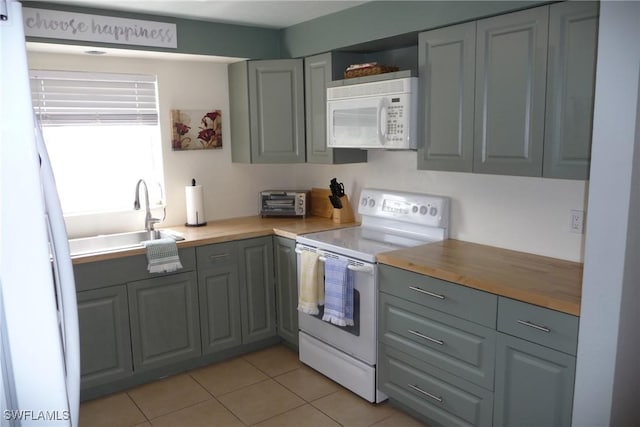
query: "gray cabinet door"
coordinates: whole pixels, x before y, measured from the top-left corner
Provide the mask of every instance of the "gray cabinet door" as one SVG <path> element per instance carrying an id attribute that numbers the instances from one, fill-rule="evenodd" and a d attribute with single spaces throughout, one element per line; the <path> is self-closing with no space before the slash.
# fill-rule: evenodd
<path id="1" fill-rule="evenodd" d="M 238 241 L 240 276 L 240 294 L 242 321 L 242 340 L 243 344 L 249 343 L 276 336 L 275 294 L 273 256 L 273 245 L 271 236 Z"/>
<path id="2" fill-rule="evenodd" d="M 538 427 L 543 426 L 570 426 L 571 420 L 575 366 L 575 357 L 523 340 L 504 334 L 498 333 L 496 359 L 496 374 L 494 408 L 494 426 Z"/>
<path id="3" fill-rule="evenodd" d="M 136 371 L 145 371 L 171 363 L 201 356 L 197 278 L 195 272 L 188 272 L 128 283 L 128 293 L 130 305 L 130 320 L 134 367 Z"/>
<path id="4" fill-rule="evenodd" d="M 304 62 L 305 72 L 305 103 L 306 145 L 307 163 L 333 164 L 367 162 L 367 151 L 356 149 L 332 149 L 327 147 L 326 100 L 326 92 L 327 84 L 333 80 L 336 70 L 340 69 L 344 70 L 350 60 L 351 56 L 337 52 L 335 53 L 326 53 L 305 58 Z"/>
<path id="5" fill-rule="evenodd" d="M 476 22 L 464 23 L 419 34 L 418 47 L 419 69 L 419 90 L 420 120 L 422 143 L 418 150 L 418 169 L 425 169 L 472 172 L 473 162 L 473 139 L 475 67 Z"/>
<path id="6" fill-rule="evenodd" d="M 596 58 L 598 17 L 598 4 L 594 2 L 564 2 L 550 5 L 548 70 L 547 81 L 547 96 L 543 176 L 557 178 L 588 179 L 589 174 Z"/>
<path id="7" fill-rule="evenodd" d="M 541 176 L 544 132 L 548 26 L 548 6 L 531 9 L 477 21 L 476 78 L 474 156 L 474 172 L 532 176 Z"/>
<path id="8" fill-rule="evenodd" d="M 240 61 L 229 65 L 227 69 L 228 73 L 229 97 L 229 117 L 231 140 L 231 150 L 232 162 L 247 163 L 252 163 L 249 106 L 248 69 L 248 61 Z M 223 143 L 227 143 L 226 135 Z"/>
<path id="9" fill-rule="evenodd" d="M 238 271 L 238 264 L 231 262 L 224 266 L 206 268 L 198 271 L 198 280 L 202 345 L 204 354 L 210 354 L 228 348 L 238 346 L 242 344 Z"/>
<path id="10" fill-rule="evenodd" d="M 81 370 L 81 388 L 87 388 L 108 383 L 112 381 L 130 376 L 133 368 L 132 363 L 129 323 L 129 315 L 127 303 L 127 293 L 125 285 L 121 285 L 101 289 L 81 292 L 77 294 L 80 342 Z"/>
<path id="11" fill-rule="evenodd" d="M 250 61 L 248 67 L 249 107 L 251 151 L 251 163 L 299 163 L 305 161 L 304 95 L 303 70 L 303 64 L 302 59 Z"/>
<path id="12" fill-rule="evenodd" d="M 297 262 L 295 250 L 296 241 L 291 239 L 275 236 L 274 241 L 275 275 L 277 316 L 277 321 L 278 335 L 287 342 L 297 347 L 298 345 L 298 318 L 297 305 L 298 301 L 297 282 Z"/>

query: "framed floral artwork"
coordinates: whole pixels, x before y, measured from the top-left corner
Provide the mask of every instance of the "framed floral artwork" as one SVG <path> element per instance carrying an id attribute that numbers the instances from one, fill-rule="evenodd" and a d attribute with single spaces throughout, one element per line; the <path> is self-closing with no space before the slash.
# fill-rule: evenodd
<path id="1" fill-rule="evenodd" d="M 172 150 L 218 149 L 222 148 L 222 131 L 221 110 L 204 111 L 202 110 L 171 110 L 172 128 Z"/>

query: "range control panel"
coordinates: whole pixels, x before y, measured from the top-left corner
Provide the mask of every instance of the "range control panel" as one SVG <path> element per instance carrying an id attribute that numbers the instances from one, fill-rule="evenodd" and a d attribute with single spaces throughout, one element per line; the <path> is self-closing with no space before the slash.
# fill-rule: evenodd
<path id="1" fill-rule="evenodd" d="M 384 218 L 390 218 L 395 220 L 435 227 L 448 227 L 450 199 L 448 197 L 417 193 L 375 189 L 363 189 L 360 196 L 358 213 L 364 216 Z"/>

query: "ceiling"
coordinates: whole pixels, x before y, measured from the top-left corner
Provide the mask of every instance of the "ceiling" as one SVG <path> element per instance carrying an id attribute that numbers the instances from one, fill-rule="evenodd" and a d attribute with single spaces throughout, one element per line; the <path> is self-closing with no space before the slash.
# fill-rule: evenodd
<path id="1" fill-rule="evenodd" d="M 51 3 L 143 13 L 162 16 L 169 16 L 210 21 L 279 29 L 284 28 L 359 5 L 372 0 L 357 1 L 345 0 L 208 0 L 62 0 L 46 0 L 42 3 Z"/>

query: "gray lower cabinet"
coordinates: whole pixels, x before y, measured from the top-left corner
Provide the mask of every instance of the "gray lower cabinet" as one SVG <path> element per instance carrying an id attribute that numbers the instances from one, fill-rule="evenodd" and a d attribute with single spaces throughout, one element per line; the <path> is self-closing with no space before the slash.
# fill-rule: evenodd
<path id="1" fill-rule="evenodd" d="M 419 34 L 418 43 L 420 107 L 420 132 L 423 145 L 418 148 L 418 169 L 427 169 L 471 172 L 473 167 L 475 62 L 476 21 L 438 29 Z"/>
<path id="2" fill-rule="evenodd" d="M 130 376 L 133 370 L 131 354 L 131 346 L 126 285 L 121 285 L 100 289 L 78 292 L 77 297 L 79 324 L 81 364 L 81 388 L 87 388 L 104 384 Z"/>
<path id="3" fill-rule="evenodd" d="M 550 6 L 549 45 L 543 176 L 554 178 L 588 179 L 589 175 L 596 57 L 598 20 L 598 2 L 561 2 Z"/>
<path id="4" fill-rule="evenodd" d="M 393 403 L 421 418 L 425 418 L 429 425 L 433 425 L 434 421 L 438 425 L 467 427 L 471 425 L 484 426 L 490 426 L 492 422 L 493 400 L 493 392 L 478 386 L 407 353 L 398 350 L 393 346 L 379 343 L 378 386 L 392 399 Z"/>
<path id="5" fill-rule="evenodd" d="M 304 97 L 303 59 L 283 59 L 281 60 L 257 60 L 237 62 L 228 66 L 231 135 L 233 139 L 231 145 L 233 162 L 254 163 L 304 163 L 305 157 Z"/>
<path id="6" fill-rule="evenodd" d="M 298 319 L 297 304 L 298 300 L 297 281 L 297 259 L 295 251 L 296 244 L 295 240 L 277 236 L 274 236 L 274 255 L 277 321 L 277 333 L 283 340 L 295 347 L 298 347 Z"/>
<path id="7" fill-rule="evenodd" d="M 542 172 L 547 58 L 548 23 L 549 8 L 545 6 L 477 21 L 477 31 L 475 100 L 474 172 L 514 175 L 541 176 Z"/>
<path id="8" fill-rule="evenodd" d="M 273 253 L 273 244 L 271 236 L 237 241 L 238 251 L 240 285 L 240 304 L 242 320 L 242 343 L 246 344 L 277 336 L 276 326 L 275 293 Z"/>
<path id="9" fill-rule="evenodd" d="M 274 249 L 272 236 L 179 249 L 183 269 L 170 274 L 148 274 L 146 256 L 141 255 L 74 265 L 78 304 L 82 369 L 81 387 L 84 399 L 96 397 L 230 356 L 270 345 L 278 341 L 276 326 L 276 296 L 274 274 Z M 287 271 L 286 276 L 296 287 L 294 263 L 293 272 Z M 288 326 L 297 330 L 297 324 Z"/>
<path id="10" fill-rule="evenodd" d="M 571 418 L 579 320 L 578 317 L 503 297 L 500 296 L 498 306 L 498 335 L 496 351 L 496 369 L 494 419 L 497 426 L 570 426 Z"/>
<path id="11" fill-rule="evenodd" d="M 537 427 L 542 426 L 557 427 L 571 425 L 571 419 L 576 357 L 508 335 L 499 333 L 497 341 L 495 402 L 494 407 L 494 425 L 499 426 Z"/>
<path id="12" fill-rule="evenodd" d="M 204 353 L 207 354 L 276 337 L 276 316 L 273 241 L 271 236 L 209 245 L 197 248 L 198 276 L 198 285 L 199 289 L 201 333 Z"/>
<path id="13" fill-rule="evenodd" d="M 410 411 L 427 422 L 450 426 L 491 425 L 492 421 L 495 362 L 495 353 L 497 296 L 382 264 L 379 268 L 378 351 L 378 386 L 396 404 Z"/>
<path id="14" fill-rule="evenodd" d="M 200 305 L 200 317 L 203 354 L 209 354 L 229 348 L 235 347 L 242 344 L 242 338 L 240 308 L 240 286 L 238 268 L 238 259 L 235 244 L 231 242 L 205 246 L 197 249 L 199 301 Z"/>
<path id="15" fill-rule="evenodd" d="M 186 360 L 200 356 L 201 350 L 197 279 L 195 271 L 170 275 L 128 283 L 132 348 L 134 365 L 135 370 L 141 372 L 172 363 Z"/>
<path id="16" fill-rule="evenodd" d="M 378 341 L 411 355 L 489 390 L 493 390 L 494 371 L 495 330 L 455 317 L 382 292 L 379 296 L 379 320 L 384 327 L 380 330 Z"/>
<path id="17" fill-rule="evenodd" d="M 577 317 L 389 266 L 379 265 L 378 386 L 396 404 L 429 423 L 448 426 L 569 426 L 571 422 L 578 326 Z"/>
<path id="18" fill-rule="evenodd" d="M 327 147 L 327 137 L 326 94 L 327 84 L 333 80 L 343 78 L 341 75 L 349 64 L 358 63 L 360 58 L 354 55 L 341 52 L 335 52 L 311 56 L 304 59 L 305 81 L 306 151 L 307 163 L 337 164 L 367 162 L 367 151 L 358 149 L 333 149 Z"/>

